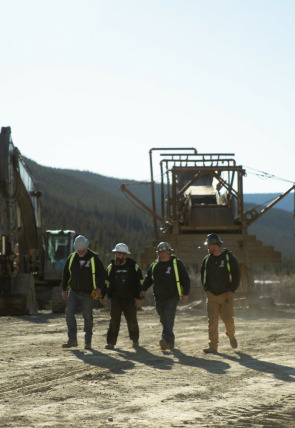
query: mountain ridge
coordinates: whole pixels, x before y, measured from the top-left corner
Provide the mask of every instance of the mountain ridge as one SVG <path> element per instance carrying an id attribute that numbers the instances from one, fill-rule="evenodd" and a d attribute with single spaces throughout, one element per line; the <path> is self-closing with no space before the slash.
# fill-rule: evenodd
<path id="1" fill-rule="evenodd" d="M 134 205 L 128 201 L 120 189 L 122 184 L 129 185 L 131 190 L 146 206 L 151 206 L 151 195 L 150 184 L 143 185 L 135 180 L 127 180 L 104 176 L 93 172 L 45 167 L 29 159 L 24 159 L 38 183 L 42 196 L 41 201 L 43 218 L 47 229 L 72 229 L 87 236 L 98 249 L 103 258 L 108 259 L 112 256 L 111 249 L 118 242 L 125 242 L 132 246 L 132 253 L 137 256 L 144 246 L 152 246 L 153 238 L 153 229 L 152 218 L 145 210 L 134 209 Z M 249 229 L 249 234 L 255 234 L 264 244 L 273 246 L 287 257 L 295 253 L 294 226 L 292 216 L 293 195 L 289 193 L 286 197 L 255 222 Z M 269 194 L 244 194 L 244 210 L 248 209 L 274 199 L 278 194 L 273 193 Z M 156 196 L 158 211 L 160 206 L 160 184 L 156 183 Z"/>

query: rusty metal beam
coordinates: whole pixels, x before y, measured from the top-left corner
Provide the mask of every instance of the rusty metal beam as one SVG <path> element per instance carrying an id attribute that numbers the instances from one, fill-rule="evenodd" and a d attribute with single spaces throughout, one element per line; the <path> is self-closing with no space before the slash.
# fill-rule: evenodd
<path id="1" fill-rule="evenodd" d="M 123 192 L 125 192 L 131 197 L 143 208 L 157 220 L 161 222 L 162 223 L 164 223 L 164 219 L 160 217 L 153 211 L 141 201 L 131 192 L 128 190 L 125 184 L 123 184 L 120 186 L 120 190 Z"/>
<path id="2" fill-rule="evenodd" d="M 259 218 L 267 212 L 276 204 L 281 200 L 288 194 L 293 190 L 295 189 L 295 185 L 292 186 L 292 187 L 287 190 L 287 191 L 280 195 L 268 205 L 263 209 L 259 212 L 256 211 L 255 208 L 250 209 L 243 213 L 243 215 L 245 222 L 248 228 L 252 223 L 253 223 Z M 248 218 L 246 217 L 249 216 Z"/>
<path id="3" fill-rule="evenodd" d="M 244 176 L 246 172 L 241 166 L 213 166 L 209 167 L 199 166 L 192 167 L 184 166 L 175 166 L 174 165 L 173 170 L 177 171 L 182 172 L 188 169 L 193 170 L 197 170 L 204 171 L 208 172 L 209 175 L 210 171 L 212 173 L 217 171 L 224 172 L 230 171 L 241 172 Z"/>
<path id="4" fill-rule="evenodd" d="M 191 150 L 196 154 L 198 153 L 197 152 L 196 148 L 190 147 L 184 147 L 180 148 L 151 148 L 149 152 L 150 164 L 151 184 L 152 204 L 153 213 L 154 221 L 154 235 L 155 239 L 158 239 L 158 235 L 156 219 L 155 214 L 156 216 L 156 207 L 155 196 L 154 183 L 153 170 L 153 166 L 152 155 L 154 151 L 162 151 L 173 150 L 171 151 L 178 150 L 176 151 L 183 150 Z"/>

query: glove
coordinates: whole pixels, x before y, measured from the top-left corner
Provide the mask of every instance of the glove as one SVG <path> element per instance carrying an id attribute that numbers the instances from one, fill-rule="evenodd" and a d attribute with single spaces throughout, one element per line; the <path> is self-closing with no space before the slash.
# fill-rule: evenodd
<path id="1" fill-rule="evenodd" d="M 100 297 L 96 292 L 94 289 L 91 294 L 92 298 L 95 300 L 96 300 Z"/>

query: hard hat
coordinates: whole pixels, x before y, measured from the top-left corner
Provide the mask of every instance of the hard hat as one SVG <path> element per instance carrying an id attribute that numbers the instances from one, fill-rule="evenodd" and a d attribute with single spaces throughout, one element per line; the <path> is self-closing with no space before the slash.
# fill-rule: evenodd
<path id="1" fill-rule="evenodd" d="M 204 241 L 204 245 L 222 245 L 223 243 L 220 238 L 218 234 L 212 233 L 210 234 L 208 234 L 205 243 Z"/>
<path id="2" fill-rule="evenodd" d="M 83 250 L 87 248 L 89 244 L 89 240 L 83 236 L 82 235 L 78 235 L 75 239 L 74 244 L 75 249 L 78 250 Z"/>
<path id="3" fill-rule="evenodd" d="M 112 251 L 112 252 L 116 252 L 128 254 L 131 254 L 127 245 L 123 243 L 118 243 Z"/>
<path id="4" fill-rule="evenodd" d="M 157 252 L 170 252 L 174 251 L 171 247 L 169 243 L 167 242 L 160 242 L 157 247 Z"/>

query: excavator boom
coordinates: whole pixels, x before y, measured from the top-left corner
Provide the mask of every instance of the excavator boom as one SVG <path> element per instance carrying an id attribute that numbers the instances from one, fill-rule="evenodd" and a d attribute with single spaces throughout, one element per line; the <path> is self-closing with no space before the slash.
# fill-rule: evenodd
<path id="1" fill-rule="evenodd" d="M 49 289 L 50 295 L 54 286 L 60 284 L 62 277 L 63 266 L 67 256 L 72 251 L 75 231 L 45 231 L 42 221 L 40 200 L 41 194 L 36 181 L 17 147 L 13 144 L 10 127 L 2 127 L 0 135 L 0 314 L 21 314 L 34 313 L 37 308 L 38 295 L 37 291 L 41 291 L 40 295 L 44 296 L 45 288 Z"/>

